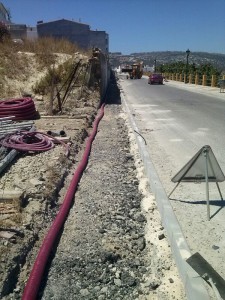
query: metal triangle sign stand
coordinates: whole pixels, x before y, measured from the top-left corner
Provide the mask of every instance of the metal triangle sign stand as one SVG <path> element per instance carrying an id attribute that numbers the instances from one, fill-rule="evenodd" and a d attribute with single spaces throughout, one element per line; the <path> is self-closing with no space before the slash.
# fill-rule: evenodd
<path id="1" fill-rule="evenodd" d="M 184 167 L 172 178 L 172 182 L 177 182 L 177 184 L 171 192 L 168 197 L 168 199 L 181 182 L 205 182 L 206 186 L 206 192 L 207 214 L 207 219 L 210 220 L 210 214 L 209 191 L 209 182 L 215 182 L 222 201 L 223 199 L 222 194 L 220 190 L 218 182 L 221 182 L 225 180 L 225 177 L 216 159 L 210 146 L 207 145 L 202 147 Z"/>

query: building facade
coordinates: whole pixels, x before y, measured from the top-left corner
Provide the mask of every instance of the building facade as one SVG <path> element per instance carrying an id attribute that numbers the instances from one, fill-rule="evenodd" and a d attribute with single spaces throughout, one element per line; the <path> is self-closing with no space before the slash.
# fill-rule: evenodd
<path id="1" fill-rule="evenodd" d="M 10 33 L 11 38 L 14 40 L 22 39 L 26 39 L 27 37 L 27 26 L 24 24 L 17 24 L 9 23 L 11 24 L 7 24 L 7 27 Z"/>
<path id="2" fill-rule="evenodd" d="M 27 26 L 27 39 L 30 40 L 34 40 L 38 38 L 37 29 L 37 27 Z"/>
<path id="3" fill-rule="evenodd" d="M 11 22 L 10 17 L 10 13 L 0 1 L 0 22 L 3 22 L 7 27 L 9 31 L 10 35 L 13 40 L 19 40 L 27 38 L 27 26 L 24 24 L 15 24 Z"/>
<path id="4" fill-rule="evenodd" d="M 88 25 L 75 22 L 63 19 L 60 20 L 43 23 L 42 21 L 38 22 L 37 27 L 38 37 L 51 37 L 59 39 L 66 39 L 70 41 L 71 42 L 76 44 L 82 48 L 87 49 L 89 45 L 89 32 L 90 30 Z"/>
<path id="5" fill-rule="evenodd" d="M 94 31 L 90 30 L 90 26 L 86 24 L 79 22 L 72 21 L 64 19 L 48 22 L 38 21 L 36 27 L 30 27 L 23 24 L 18 24 L 12 23 L 10 19 L 10 14 L 9 12 L 0 1 L 0 21 L 4 22 L 7 26 L 9 30 L 12 39 L 15 40 L 31 39 L 35 39 L 43 37 L 51 37 L 61 39 L 66 39 L 75 44 L 79 47 L 86 50 L 94 48 L 100 48 L 103 53 L 108 54 L 109 50 L 109 38 L 108 34 L 104 31 Z"/>
<path id="6" fill-rule="evenodd" d="M 103 31 L 91 31 L 89 25 L 77 22 L 64 19 L 56 20 L 57 21 L 47 22 L 39 21 L 37 24 L 37 31 L 38 37 L 51 37 L 61 39 L 66 39 L 73 43 L 78 45 L 81 48 L 86 50 L 95 47 L 100 48 L 104 53 L 108 53 L 108 34 Z"/>
<path id="7" fill-rule="evenodd" d="M 9 23 L 10 21 L 10 16 L 9 12 L 0 1 L 0 21 L 5 23 Z"/>
<path id="8" fill-rule="evenodd" d="M 93 48 L 100 48 L 103 53 L 108 53 L 109 51 L 109 38 L 108 34 L 104 31 L 99 31 L 95 30 L 97 31 L 90 31 L 90 47 Z"/>

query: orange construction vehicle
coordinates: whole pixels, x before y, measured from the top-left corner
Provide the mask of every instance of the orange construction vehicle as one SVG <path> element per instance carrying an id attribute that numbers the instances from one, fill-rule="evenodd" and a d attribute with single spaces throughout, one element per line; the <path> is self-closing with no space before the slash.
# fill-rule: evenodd
<path id="1" fill-rule="evenodd" d="M 143 74 L 143 66 L 142 62 L 138 62 L 140 63 L 134 63 L 131 65 L 126 65 L 126 66 L 122 68 L 122 72 L 124 72 L 128 73 L 127 78 L 134 79 L 141 79 L 141 78 Z"/>

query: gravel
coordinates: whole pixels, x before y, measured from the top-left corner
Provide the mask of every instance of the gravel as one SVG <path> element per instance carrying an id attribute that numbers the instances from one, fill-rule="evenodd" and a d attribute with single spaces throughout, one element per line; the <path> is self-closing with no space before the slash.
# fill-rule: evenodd
<path id="1" fill-rule="evenodd" d="M 39 299 L 78 299 L 111 299 L 115 300 L 150 299 L 177 299 L 181 300 L 186 299 L 183 286 L 179 277 L 156 205 L 155 200 L 149 189 L 148 184 L 143 172 L 143 166 L 138 154 L 134 137 L 120 103 L 115 103 L 114 99 L 119 100 L 119 94 L 116 85 L 112 82 L 109 94 L 108 104 L 105 108 L 105 115 L 100 123 L 97 136 L 93 144 L 88 166 L 83 175 L 67 220 L 55 248 L 52 253 L 40 290 Z M 22 293 L 26 279 L 44 235 L 44 233 L 50 225 L 65 194 L 67 188 L 74 172 L 69 163 L 73 162 L 75 167 L 81 156 L 83 149 L 74 158 L 70 158 L 70 162 L 59 160 L 56 154 L 55 176 L 60 182 L 60 175 L 64 177 L 63 186 L 59 185 L 55 195 L 58 199 L 48 203 L 48 211 L 44 223 L 41 217 L 39 226 L 35 225 L 36 230 L 31 230 L 30 236 L 36 234 L 34 251 L 27 256 L 27 263 L 22 267 L 13 291 L 1 299 L 21 299 Z M 40 188 L 40 200 L 36 197 L 33 201 L 32 209 L 36 215 L 45 204 L 43 195 Z M 36 192 L 43 180 L 39 168 L 34 176 L 30 176 L 31 184 L 35 186 Z M 49 158 L 50 153 L 45 153 L 45 163 Z M 28 201 L 32 201 L 31 191 Z M 26 235 L 29 229 L 24 230 Z M 46 230 L 41 230 L 42 226 Z"/>

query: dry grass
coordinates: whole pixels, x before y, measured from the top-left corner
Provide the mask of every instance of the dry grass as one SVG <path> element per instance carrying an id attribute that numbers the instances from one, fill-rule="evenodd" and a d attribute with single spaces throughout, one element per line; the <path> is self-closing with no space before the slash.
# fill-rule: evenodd
<path id="1" fill-rule="evenodd" d="M 6 95 L 6 90 L 9 88 L 5 86 L 6 84 L 6 80 L 8 79 L 19 78 L 24 79 L 22 78 L 26 76 L 25 75 L 23 71 L 27 68 L 27 62 L 23 57 L 19 55 L 16 49 L 16 45 L 9 41 L 1 44 L 0 51 L 0 89 L 1 97 L 7 96 Z"/>
<path id="2" fill-rule="evenodd" d="M 57 79 L 59 75 L 62 71 L 57 69 L 53 67 L 56 63 L 57 56 L 55 55 L 60 53 L 72 55 L 76 52 L 82 53 L 86 55 L 91 54 L 80 49 L 75 45 L 66 40 L 56 40 L 52 38 L 44 38 L 33 41 L 26 40 L 21 44 L 15 43 L 11 41 L 6 41 L 0 45 L 0 98 L 4 98 L 11 97 L 14 93 L 12 85 L 7 85 L 7 80 L 26 81 L 30 74 L 30 69 L 29 62 L 26 56 L 22 55 L 21 56 L 21 52 L 32 53 L 35 55 L 37 72 L 38 71 L 45 69 L 49 70 L 50 77 L 52 82 L 52 76 Z M 48 85 L 49 76 L 47 76 L 46 82 Z M 56 73 L 52 75 L 52 72 L 56 72 Z M 65 73 L 63 70 L 63 74 Z"/>
<path id="3" fill-rule="evenodd" d="M 35 41 L 25 40 L 23 44 L 20 44 L 20 51 L 26 51 L 24 50 L 38 54 L 47 53 L 61 53 L 72 54 L 75 52 L 83 52 L 79 47 L 74 44 L 73 44 L 66 40 L 62 39 L 44 38 L 42 38 Z"/>
<path id="4" fill-rule="evenodd" d="M 62 87 L 66 88 L 68 84 L 68 82 L 70 78 L 73 73 L 74 69 L 78 63 L 78 61 L 73 59 L 75 58 L 73 57 L 70 58 L 72 59 L 68 59 L 65 63 L 58 65 L 60 66 L 55 66 L 54 64 L 48 67 L 47 71 L 45 76 L 40 79 L 42 80 L 35 82 L 37 83 L 33 86 L 33 90 L 36 94 L 40 94 L 44 95 L 48 94 L 50 88 L 51 88 L 53 84 L 56 88 L 57 85 L 59 91 Z M 80 65 L 80 66 L 76 73 L 78 74 L 76 79 L 76 83 L 77 85 L 81 84 L 84 78 L 85 69 L 85 65 Z"/>

